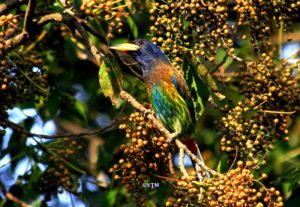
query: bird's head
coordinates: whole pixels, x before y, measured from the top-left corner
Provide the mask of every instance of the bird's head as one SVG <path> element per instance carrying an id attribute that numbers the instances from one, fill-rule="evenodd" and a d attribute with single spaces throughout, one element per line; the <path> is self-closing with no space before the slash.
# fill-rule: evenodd
<path id="1" fill-rule="evenodd" d="M 146 76 L 153 68 L 153 66 L 161 61 L 167 64 L 171 64 L 167 58 L 158 46 L 147 40 L 138 39 L 136 40 L 135 40 L 131 43 L 124 43 L 111 46 L 110 49 L 118 50 L 118 51 L 127 53 L 128 54 L 136 61 L 138 62 L 141 67 L 143 74 L 143 76 Z"/>

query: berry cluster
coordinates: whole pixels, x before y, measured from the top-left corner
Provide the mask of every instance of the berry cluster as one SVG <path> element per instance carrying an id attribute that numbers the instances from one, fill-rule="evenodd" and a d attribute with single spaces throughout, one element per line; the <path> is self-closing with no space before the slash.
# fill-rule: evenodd
<path id="1" fill-rule="evenodd" d="M 200 56 L 211 61 L 214 61 L 217 47 L 223 47 L 232 52 L 234 51 L 233 44 L 230 35 L 232 32 L 232 27 L 228 25 L 227 16 L 228 18 L 226 0 L 221 0 L 209 1 L 204 4 L 203 1 L 191 0 L 186 1 L 168 1 L 160 3 L 154 3 L 153 7 L 150 10 L 150 14 L 153 14 L 154 24 L 149 28 L 153 35 L 152 41 L 160 45 L 176 66 L 183 62 L 182 54 L 188 54 L 196 56 Z"/>
<path id="2" fill-rule="evenodd" d="M 17 16 L 12 14 L 9 14 L 5 15 L 1 15 L 0 18 L 0 27 L 1 37 L 8 36 L 10 36 L 13 32 L 17 30 L 19 21 Z"/>
<path id="3" fill-rule="evenodd" d="M 244 163 L 238 160 L 237 164 L 237 168 L 228 171 L 227 173 L 223 174 L 215 173 L 213 178 L 205 178 L 202 183 L 196 182 L 195 174 L 193 174 L 188 177 L 183 177 L 177 181 L 173 195 L 167 199 L 165 206 L 169 207 L 192 206 L 231 207 L 238 207 L 242 206 L 245 207 L 270 206 L 279 207 L 283 206 L 282 197 L 280 196 L 280 192 L 273 187 L 267 189 L 260 180 L 267 179 L 267 174 L 263 173 L 257 180 L 249 169 L 256 164 L 254 162 L 248 161 Z"/>
<path id="4" fill-rule="evenodd" d="M 29 54 L 24 54 L 20 53 L 18 56 L 8 55 L 5 57 L 7 58 L 0 61 L 0 100 L 5 100 L 5 102 L 1 104 L 0 109 L 0 127 L 5 128 L 6 126 L 5 121 L 8 116 L 6 110 L 14 107 L 18 103 L 22 103 L 34 99 L 39 100 L 39 97 L 46 95 L 47 87 L 48 86 L 46 68 L 42 66 L 44 61 L 36 56 L 38 55 L 33 53 Z M 1 134 L 5 133 L 3 128 Z"/>
<path id="5" fill-rule="evenodd" d="M 128 14 L 124 9 L 124 8 L 129 6 L 132 4 L 129 2 L 105 0 L 96 0 L 92 1 L 88 0 L 83 0 L 80 8 L 87 16 L 91 16 L 93 17 L 97 16 L 104 20 L 112 29 L 113 30 L 109 32 L 107 37 L 110 39 L 114 37 L 113 32 L 116 31 L 121 34 L 123 26 L 122 17 L 127 16 Z"/>
<path id="6" fill-rule="evenodd" d="M 6 15 L 1 15 L 0 18 L 0 57 L 3 56 L 4 56 L 5 38 L 9 38 L 17 31 L 18 27 L 18 21 L 19 23 L 17 16 L 16 16 L 12 14 L 8 14 Z"/>
<path id="7" fill-rule="evenodd" d="M 221 123 L 222 134 L 221 141 L 221 151 L 229 153 L 231 157 L 235 157 L 236 149 L 240 158 L 253 158 L 251 159 L 265 158 L 265 154 L 267 150 L 273 150 L 276 139 L 288 141 L 288 120 L 298 108 L 300 102 L 299 89 L 292 73 L 297 66 L 293 64 L 289 65 L 283 63 L 277 66 L 269 55 L 263 53 L 259 61 L 250 63 L 247 68 L 242 74 L 242 78 L 240 82 L 240 89 L 245 98 L 244 102 L 239 102 L 236 106 L 230 109 L 227 105 L 224 110 L 227 114 L 222 118 Z"/>
<path id="8" fill-rule="evenodd" d="M 255 179 L 254 176 L 248 168 L 254 164 L 249 161 L 246 164 L 239 160 L 238 167 L 229 171 L 225 174 L 219 174 L 211 179 L 206 179 L 204 182 L 207 187 L 204 197 L 208 206 L 215 207 L 254 207 L 261 207 L 266 206 L 279 207 L 283 206 L 282 197 L 280 196 L 280 192 L 273 187 L 267 188 L 262 184 L 260 180 L 268 178 L 266 174 L 262 174 L 259 179 Z"/>
<path id="9" fill-rule="evenodd" d="M 255 108 L 261 111 L 267 111 L 292 112 L 298 109 L 299 103 L 299 89 L 296 81 L 294 78 L 293 72 L 298 70 L 297 64 L 288 64 L 283 61 L 277 65 L 271 55 L 264 53 L 259 57 L 261 58 L 254 63 L 248 64 L 247 70 L 242 73 L 242 79 L 240 83 L 241 88 L 241 92 L 246 96 L 246 103 L 249 103 L 250 106 Z M 276 115 L 280 120 L 280 115 Z"/>
<path id="10" fill-rule="evenodd" d="M 296 0 L 290 1 L 282 1 L 276 0 L 270 1 L 254 0 L 252 1 L 240 0 L 229 3 L 224 0 L 201 1 L 195 0 L 188 0 L 184 1 L 162 1 L 153 4 L 149 11 L 154 22 L 149 31 L 153 34 L 152 41 L 160 45 L 162 49 L 170 58 L 175 65 L 180 65 L 187 54 L 197 61 L 199 56 L 205 59 L 214 62 L 217 48 L 222 48 L 226 50 L 228 54 L 233 54 L 234 50 L 234 36 L 239 29 L 246 31 L 248 32 L 240 37 L 245 41 L 249 32 L 252 38 L 251 41 L 254 48 L 266 51 L 267 41 L 271 34 L 274 23 L 277 28 L 282 27 L 284 31 L 291 31 L 292 21 L 299 17 L 300 1 Z"/>
<path id="11" fill-rule="evenodd" d="M 291 28 L 294 19 L 299 18 L 300 1 L 296 0 L 288 1 L 273 0 L 271 1 L 253 0 L 254 1 L 241 0 L 235 1 L 236 4 L 233 9 L 237 14 L 237 26 L 245 26 L 249 27 L 252 38 L 251 40 L 252 44 L 255 48 L 264 49 L 266 45 L 262 43 L 264 43 L 270 36 L 272 32 L 272 28 L 273 22 L 277 28 L 283 27 L 283 32 L 292 31 Z"/>
<path id="12" fill-rule="evenodd" d="M 114 177 L 116 180 L 121 179 L 123 184 L 132 195 L 135 201 L 145 207 L 145 204 L 146 199 L 143 193 L 144 191 L 143 184 L 146 180 L 155 179 L 155 174 L 166 176 L 169 174 L 169 157 L 168 155 L 172 146 L 170 143 L 167 143 L 165 138 L 159 135 L 150 121 L 145 118 L 142 114 L 136 112 L 131 114 L 126 124 L 122 124 L 118 127 L 126 132 L 126 136 L 130 141 L 129 143 L 121 146 L 121 150 L 123 150 L 124 154 L 123 158 L 119 160 L 119 164 L 110 169 L 110 172 L 116 172 Z"/>
<path id="13" fill-rule="evenodd" d="M 42 174 L 40 182 L 40 188 L 41 192 L 45 195 L 44 203 L 50 200 L 52 195 L 56 195 L 58 193 L 62 192 L 64 189 L 71 192 L 76 192 L 78 185 L 78 177 L 70 163 L 74 160 L 74 156 L 80 152 L 81 152 L 82 146 L 78 139 L 73 139 L 63 138 L 65 139 L 58 140 L 45 144 L 44 149 L 44 156 L 48 158 L 44 161 L 48 166 L 46 170 Z"/>
<path id="14" fill-rule="evenodd" d="M 203 201 L 202 196 L 200 196 L 202 191 L 200 187 L 195 184 L 196 179 L 197 180 L 196 174 L 194 171 L 193 173 L 187 177 L 185 176 L 182 177 L 176 182 L 175 189 L 173 192 L 173 196 L 169 197 L 165 203 L 165 206 L 168 207 L 175 206 L 173 207 L 188 206 L 192 206 L 194 205 L 203 203 Z"/>

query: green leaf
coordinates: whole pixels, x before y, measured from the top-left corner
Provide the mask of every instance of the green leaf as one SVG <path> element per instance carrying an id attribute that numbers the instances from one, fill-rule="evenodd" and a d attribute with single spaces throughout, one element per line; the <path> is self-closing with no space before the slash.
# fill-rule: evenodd
<path id="1" fill-rule="evenodd" d="M 210 74 L 206 66 L 205 65 L 200 63 L 197 68 L 197 73 L 206 81 L 208 85 L 213 91 L 218 90 L 217 86 L 215 81 Z"/>
<path id="2" fill-rule="evenodd" d="M 224 95 L 220 93 L 216 82 L 214 78 L 212 77 L 207 68 L 204 64 L 199 63 L 198 67 L 196 68 L 197 72 L 205 82 L 208 86 L 214 93 L 214 95 L 218 97 L 221 101 L 222 100 L 226 97 Z"/>
<path id="3" fill-rule="evenodd" d="M 20 159 L 22 159 L 26 154 L 25 149 L 26 135 L 14 131 L 10 139 L 8 144 L 9 154 L 11 158 L 11 167 L 13 171 Z"/>
<path id="4" fill-rule="evenodd" d="M 108 153 L 106 150 L 106 148 L 102 145 L 101 144 L 98 148 L 98 157 L 102 159 L 98 159 L 98 164 L 104 167 L 109 167 L 110 162 L 113 160 L 113 155 Z"/>
<path id="5" fill-rule="evenodd" d="M 134 38 L 138 38 L 138 34 L 139 34 L 137 25 L 136 24 L 132 17 L 129 15 L 128 14 L 127 20 L 130 28 L 132 32 Z"/>
<path id="6" fill-rule="evenodd" d="M 99 78 L 99 82 L 101 90 L 101 91 L 106 97 L 110 98 L 111 101 L 115 108 L 119 108 L 122 104 L 122 100 L 118 95 L 121 89 L 122 82 L 121 77 L 120 71 L 119 71 L 114 67 L 113 66 L 111 62 L 110 67 L 108 67 L 108 65 L 105 60 L 101 63 L 100 69 L 98 74 Z"/>
<path id="7" fill-rule="evenodd" d="M 78 59 L 78 47 L 74 41 L 73 41 L 68 37 L 66 37 L 65 40 L 64 47 L 65 45 L 66 55 L 67 55 L 69 60 L 72 62 L 76 62 Z"/>
<path id="8" fill-rule="evenodd" d="M 77 100 L 75 102 L 75 108 L 78 113 L 83 117 L 86 122 L 87 119 L 87 114 L 85 105 L 81 101 Z"/>
<path id="9" fill-rule="evenodd" d="M 291 207 L 299 207 L 300 201 L 300 196 L 299 198 L 300 192 L 300 186 L 298 185 L 296 189 L 293 191 L 292 192 L 292 193 L 287 200 L 286 205 L 284 206 Z"/>
<path id="10" fill-rule="evenodd" d="M 227 161 L 228 161 L 228 157 L 227 155 L 223 155 L 220 160 L 217 166 L 217 172 L 222 173 L 226 172 L 229 168 L 229 165 Z"/>
<path id="11" fill-rule="evenodd" d="M 224 64 L 221 65 L 222 69 L 222 70 L 226 70 L 232 63 L 233 62 L 233 58 L 229 56 L 228 56 L 227 52 L 223 49 L 222 48 L 218 48 L 217 50 L 216 59 L 217 65 L 218 65 L 222 63 Z"/>
<path id="12" fill-rule="evenodd" d="M 108 192 L 106 196 L 107 202 L 109 206 L 113 206 L 116 200 L 117 192 L 117 190 L 112 190 Z"/>
<path id="13" fill-rule="evenodd" d="M 183 64 L 183 68 L 185 73 L 184 75 L 190 90 L 193 97 L 193 102 L 195 109 L 197 117 L 201 116 L 205 109 L 209 96 L 209 88 L 199 76 L 192 65 L 187 62 L 189 61 L 185 61 Z"/>
<path id="14" fill-rule="evenodd" d="M 289 189 L 290 191 L 297 187 L 298 185 L 299 187 L 299 183 L 298 183 L 300 179 L 300 168 L 298 167 L 294 167 L 296 168 L 289 169 L 288 171 L 284 172 L 284 175 L 278 178 L 278 182 L 277 180 L 276 183 L 285 182 L 289 184 Z"/>
<path id="15" fill-rule="evenodd" d="M 28 183 L 23 186 L 24 190 L 24 194 L 23 199 L 28 202 L 30 203 L 35 201 L 39 196 L 39 190 L 37 190 L 39 187 L 40 182 L 40 178 L 42 174 L 42 172 L 39 168 L 37 164 L 38 163 L 35 163 L 31 170 L 30 174 L 27 174 L 30 176 L 28 182 Z"/>
<path id="16" fill-rule="evenodd" d="M 58 110 L 59 106 L 59 92 L 56 90 L 50 90 L 52 91 L 47 94 L 47 97 L 39 97 L 39 101 L 35 105 L 40 116 L 42 117 L 43 121 L 46 121 L 54 118 Z"/>

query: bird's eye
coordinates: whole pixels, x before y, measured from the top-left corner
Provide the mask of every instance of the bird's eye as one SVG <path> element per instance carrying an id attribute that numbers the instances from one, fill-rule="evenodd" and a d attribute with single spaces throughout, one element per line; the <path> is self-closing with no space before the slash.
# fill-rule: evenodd
<path id="1" fill-rule="evenodd" d="M 135 44 L 140 46 L 143 45 L 144 41 L 143 43 L 143 40 L 135 40 L 134 42 Z"/>

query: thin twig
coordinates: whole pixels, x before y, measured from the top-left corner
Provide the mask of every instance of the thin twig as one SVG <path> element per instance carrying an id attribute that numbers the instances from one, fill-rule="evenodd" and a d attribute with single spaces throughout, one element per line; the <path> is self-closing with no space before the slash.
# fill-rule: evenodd
<path id="1" fill-rule="evenodd" d="M 114 127 L 115 126 L 115 122 L 113 122 L 109 125 L 100 129 L 98 129 L 94 131 L 86 132 L 75 134 L 71 134 L 53 135 L 49 135 L 32 133 L 28 131 L 22 127 L 15 123 L 10 121 L 11 120 L 6 120 L 6 122 L 7 126 L 13 129 L 30 137 L 35 137 L 43 139 L 50 139 L 65 138 L 69 138 L 87 136 L 91 136 L 97 134 L 101 134 Z"/>
<path id="2" fill-rule="evenodd" d="M 2 182 L 1 180 L 0 182 L 0 189 L 3 193 L 3 194 L 7 199 L 8 200 L 9 200 L 17 204 L 21 207 L 30 207 L 32 206 L 28 204 L 15 196 L 11 193 L 6 190 L 5 186 Z"/>
<path id="3" fill-rule="evenodd" d="M 53 13 L 53 14 L 46 15 L 42 17 L 41 18 L 37 23 L 39 25 L 43 25 L 53 21 L 58 22 L 62 22 L 66 23 L 69 27 L 75 27 L 82 37 L 88 50 L 90 50 L 92 54 L 96 60 L 97 64 L 100 65 L 104 56 L 104 54 L 99 51 L 99 50 L 94 44 L 91 40 L 87 32 L 83 26 L 80 24 L 84 22 L 75 16 L 71 16 L 70 13 L 66 14 L 57 13 Z"/>
<path id="4" fill-rule="evenodd" d="M 36 2 L 36 0 L 29 0 L 28 3 L 24 19 L 23 29 L 22 32 L 25 33 L 25 32 L 30 33 L 29 31 L 31 30 L 32 25 L 32 21 L 33 17 L 32 17 L 34 13 Z"/>
<path id="5" fill-rule="evenodd" d="M 163 176 L 155 174 L 150 174 L 153 175 L 155 177 L 169 181 L 171 181 L 178 182 L 182 180 L 170 177 Z"/>
<path id="6" fill-rule="evenodd" d="M 297 112 L 295 111 L 280 111 L 266 110 L 262 110 L 263 113 L 280 114 L 282 114 L 291 115 Z"/>
<path id="7" fill-rule="evenodd" d="M 43 88 L 44 87 L 42 87 L 27 75 L 26 71 L 25 73 L 21 68 L 18 68 L 15 64 L 16 69 L 17 67 L 18 69 L 23 76 L 33 85 L 40 91 L 38 92 L 40 92 L 45 95 L 47 94 L 48 90 Z"/>
<path id="8" fill-rule="evenodd" d="M 79 22 L 87 31 L 96 37 L 102 42 L 106 44 L 108 44 L 108 43 L 104 36 L 93 29 L 89 26 L 85 20 L 81 20 L 80 18 Z"/>
<path id="9" fill-rule="evenodd" d="M 169 170 L 172 175 L 176 174 L 175 173 L 173 162 L 173 158 L 171 153 L 169 152 L 168 156 L 169 162 Z"/>
<path id="10" fill-rule="evenodd" d="M 184 176 L 188 177 L 188 174 L 185 168 L 184 163 L 184 156 L 185 154 L 183 149 L 181 148 L 179 148 L 179 155 L 178 162 L 179 160 L 178 165 L 180 170 Z"/>
<path id="11" fill-rule="evenodd" d="M 242 73 L 240 72 L 224 72 L 226 73 L 220 72 L 215 72 L 211 75 L 216 78 L 220 77 L 218 78 L 222 79 L 220 78 L 232 78 L 241 77 L 242 75 Z"/>
<path id="12" fill-rule="evenodd" d="M 200 0 L 200 1 L 203 7 L 204 5 L 206 8 L 207 4 L 203 1 L 205 0 Z"/>
<path id="13" fill-rule="evenodd" d="M 229 172 L 232 168 L 233 170 L 233 167 L 236 162 L 238 155 L 238 146 L 236 146 L 234 147 L 235 151 L 235 156 L 233 161 L 228 171 Z"/>
<path id="14" fill-rule="evenodd" d="M 196 162 L 199 167 L 200 167 L 204 170 L 208 172 L 212 175 L 214 175 L 218 174 L 217 172 L 208 167 L 194 154 L 188 149 L 186 145 L 185 145 L 180 141 L 177 139 L 175 139 L 175 143 L 180 150 L 181 147 L 190 158 L 192 161 Z"/>
<path id="15" fill-rule="evenodd" d="M 33 137 L 33 139 L 40 148 L 44 151 L 46 151 L 51 154 L 55 156 L 57 155 L 51 148 L 46 146 L 41 142 L 40 142 Z M 63 158 L 62 158 L 65 165 L 71 168 L 75 171 L 81 174 L 85 174 L 85 171 L 80 169 L 80 168 L 76 166 L 70 162 Z"/>
<path id="16" fill-rule="evenodd" d="M 81 35 L 84 41 L 85 41 L 85 45 L 86 45 L 88 50 L 90 50 L 90 51 L 96 60 L 97 64 L 100 66 L 102 61 L 102 57 L 103 59 L 105 55 L 102 53 L 100 51 L 94 44 L 91 40 L 87 32 L 84 28 L 79 22 L 75 21 L 75 27 Z"/>
<path id="17" fill-rule="evenodd" d="M 227 52 L 228 56 L 232 57 L 233 59 L 239 62 L 244 62 L 244 60 L 236 55 L 230 51 L 228 46 L 226 42 L 223 38 L 221 38 L 223 43 L 225 46 L 226 54 Z"/>
<path id="18" fill-rule="evenodd" d="M 218 70 L 226 61 L 228 57 L 228 56 L 227 52 L 224 57 L 222 59 L 215 67 L 211 72 L 210 70 L 210 74 L 212 74 L 216 72 L 217 70 L 218 72 Z"/>
<path id="19" fill-rule="evenodd" d="M 290 57 L 288 57 L 284 59 L 283 58 L 283 63 L 286 63 L 293 58 L 294 59 L 296 59 L 299 54 L 300 54 L 300 50 L 298 50 L 294 52 L 290 55 L 288 56 Z"/>

